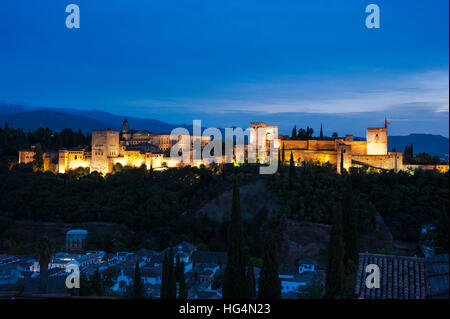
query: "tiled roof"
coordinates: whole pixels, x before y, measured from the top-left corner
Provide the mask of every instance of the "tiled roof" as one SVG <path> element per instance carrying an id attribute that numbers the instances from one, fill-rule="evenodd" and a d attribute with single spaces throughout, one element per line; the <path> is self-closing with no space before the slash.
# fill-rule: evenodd
<path id="1" fill-rule="evenodd" d="M 162 274 L 162 266 L 158 266 L 160 267 L 155 267 L 151 268 L 147 267 L 144 267 L 140 269 L 141 275 L 141 277 L 155 278 L 161 276 Z M 135 267 L 122 267 L 124 276 L 126 276 L 131 279 L 134 279 L 135 269 Z"/>
<path id="2" fill-rule="evenodd" d="M 143 248 L 139 249 L 136 253 L 136 255 L 142 257 L 146 257 L 152 255 L 154 252 L 152 250 L 144 249 L 146 248 Z"/>
<path id="3" fill-rule="evenodd" d="M 296 266 L 288 265 L 283 265 L 279 267 L 278 270 L 279 275 L 286 276 L 293 276 L 297 274 L 298 274 L 298 269 Z"/>
<path id="4" fill-rule="evenodd" d="M 313 265 L 317 265 L 317 262 L 314 260 L 310 258 L 303 258 L 298 261 L 298 265 L 302 265 L 306 264 Z"/>
<path id="5" fill-rule="evenodd" d="M 196 250 L 197 247 L 189 242 L 183 241 L 177 246 L 179 247 L 181 246 L 183 252 L 186 252 L 191 253 Z"/>
<path id="6" fill-rule="evenodd" d="M 153 253 L 149 255 L 151 264 L 152 263 L 156 263 L 161 264 L 164 262 L 164 254 L 162 253 L 153 252 Z"/>
<path id="7" fill-rule="evenodd" d="M 425 265 L 424 258 L 372 254 L 360 254 L 356 282 L 355 293 L 365 299 L 425 299 L 426 295 Z M 380 288 L 367 288 L 365 282 L 368 274 L 365 270 L 368 264 L 375 264 L 379 266 L 380 272 Z"/>
<path id="8" fill-rule="evenodd" d="M 426 291 L 427 298 L 436 299 L 449 299 L 449 254 L 444 254 L 442 255 L 438 255 L 431 257 L 425 259 L 425 272 L 426 280 L 427 284 Z"/>
<path id="9" fill-rule="evenodd" d="M 38 287 L 39 285 L 39 277 L 34 277 L 30 278 L 20 278 L 17 283 L 17 285 L 23 287 L 22 293 L 25 295 L 39 294 L 40 292 Z M 47 293 L 67 293 L 67 288 L 65 284 L 66 276 L 50 276 L 47 283 L 48 287 Z"/>
<path id="10" fill-rule="evenodd" d="M 141 269 L 141 277 L 155 278 L 158 277 L 162 276 L 162 266 L 157 266 L 159 267 L 155 267 L 149 268 L 145 267 Z"/>
<path id="11" fill-rule="evenodd" d="M 295 282 L 305 283 L 307 286 L 311 286 L 314 281 L 318 283 L 322 283 L 324 281 L 322 276 L 318 273 L 310 271 L 307 271 L 300 274 L 296 274 L 293 279 L 292 281 Z"/>
<path id="12" fill-rule="evenodd" d="M 195 250 L 191 256 L 191 260 L 195 263 L 208 263 L 225 264 L 227 261 L 227 253 L 225 252 L 203 251 L 199 250 Z"/>

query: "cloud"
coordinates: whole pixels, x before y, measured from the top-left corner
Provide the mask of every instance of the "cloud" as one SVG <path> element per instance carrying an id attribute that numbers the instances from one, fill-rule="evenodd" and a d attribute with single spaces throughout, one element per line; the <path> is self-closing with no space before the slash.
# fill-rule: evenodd
<path id="1" fill-rule="evenodd" d="M 225 127 L 234 125 L 247 126 L 249 121 L 265 121 L 278 125 L 284 132 L 288 132 L 294 124 L 319 126 L 322 121 L 327 122 L 329 129 L 342 131 L 344 127 L 348 133 L 364 134 L 366 127 L 380 125 L 386 116 L 396 125 L 391 129 L 394 134 L 407 134 L 414 132 L 441 134 L 448 137 L 449 89 L 448 70 L 441 70 L 393 76 L 393 75 L 333 79 L 314 77 L 309 78 L 291 77 L 279 78 L 264 82 L 235 84 L 207 92 L 200 98 L 178 97 L 167 100 L 136 100 L 129 102 L 130 106 L 141 112 L 146 112 L 152 116 L 168 116 L 175 122 L 186 123 L 193 119 L 202 119 L 208 125 Z"/>
<path id="2" fill-rule="evenodd" d="M 228 112 L 247 111 L 265 113 L 296 112 L 327 113 L 343 113 L 389 111 L 396 112 L 400 109 L 404 111 L 414 107 L 427 108 L 431 111 L 438 112 L 449 112 L 449 83 L 448 70 L 440 70 L 396 76 L 381 75 L 339 79 L 313 77 L 309 78 L 283 77 L 264 82 L 235 84 L 218 88 L 209 92 L 205 92 L 204 96 L 198 98 L 186 97 L 178 97 L 165 100 L 156 100 L 150 99 L 129 101 L 130 106 L 151 110 L 162 106 L 174 112 L 224 113 Z"/>

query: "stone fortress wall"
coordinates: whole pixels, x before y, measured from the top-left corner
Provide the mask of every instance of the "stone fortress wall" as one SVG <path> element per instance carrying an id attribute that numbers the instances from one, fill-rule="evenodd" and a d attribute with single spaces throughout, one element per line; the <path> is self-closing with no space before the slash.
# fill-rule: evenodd
<path id="1" fill-rule="evenodd" d="M 261 122 L 250 123 L 251 128 L 260 129 L 260 133 L 251 132 L 249 138 L 250 143 L 255 143 L 260 150 L 264 146 L 267 152 L 276 150 L 280 151 L 280 158 L 289 163 L 291 154 L 297 166 L 304 161 L 313 161 L 321 163 L 328 163 L 335 165 L 339 174 L 341 169 L 341 160 L 346 171 L 353 166 L 364 166 L 378 169 L 399 171 L 403 169 L 411 169 L 412 165 L 403 165 L 403 154 L 399 152 L 387 152 L 388 141 L 387 128 L 368 128 L 366 134 L 366 140 L 355 140 L 351 134 L 344 137 L 325 138 L 295 139 L 284 136 L 278 134 L 278 127 Z M 123 166 L 141 167 L 143 164 L 148 169 L 152 168 L 157 170 L 169 167 L 177 167 L 183 165 L 182 161 L 167 156 L 170 149 L 177 141 L 170 141 L 170 134 L 154 134 L 144 130 L 138 131 L 130 130 L 127 120 L 125 118 L 121 132 L 112 130 L 92 131 L 92 137 L 91 148 L 83 147 L 68 149 L 61 149 L 56 152 L 44 152 L 44 170 L 48 170 L 52 163 L 56 163 L 56 172 L 63 173 L 82 167 L 104 174 L 112 172 L 114 165 L 119 163 Z M 28 163 L 34 160 L 34 149 L 19 151 L 19 163 Z M 202 148 L 211 141 L 211 137 L 201 137 Z M 192 164 L 196 166 L 210 164 L 201 160 Z M 439 171 L 448 171 L 448 164 L 446 168 L 438 167 Z M 270 140 L 277 137 L 274 143 L 270 146 Z M 428 165 L 422 165 L 424 169 L 430 169 Z M 190 135 L 191 145 L 194 139 Z M 249 145 L 244 145 L 246 151 Z"/>
<path id="2" fill-rule="evenodd" d="M 277 144 L 281 153 L 280 158 L 287 162 L 290 160 L 291 152 L 295 162 L 300 163 L 304 161 L 314 161 L 322 163 L 329 163 L 336 166 L 339 173 L 341 166 L 341 161 L 343 161 L 343 167 L 348 170 L 351 167 L 356 165 L 365 166 L 381 169 L 398 171 L 403 169 L 403 154 L 400 152 L 387 152 L 387 128 L 368 128 L 366 132 L 366 141 L 354 140 L 352 135 L 346 135 L 345 137 L 300 139 L 290 138 L 285 136 L 281 138 Z M 260 122 L 255 123 L 251 123 L 251 127 L 258 129 L 267 129 L 268 134 L 272 134 L 277 127 Z"/>

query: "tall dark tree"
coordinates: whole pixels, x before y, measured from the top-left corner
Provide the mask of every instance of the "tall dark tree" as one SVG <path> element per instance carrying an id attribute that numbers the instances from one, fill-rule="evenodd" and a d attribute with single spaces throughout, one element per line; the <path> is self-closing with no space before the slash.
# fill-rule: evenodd
<path id="1" fill-rule="evenodd" d="M 297 132 L 296 125 L 294 125 L 294 128 L 293 128 L 291 136 L 292 138 L 296 138 L 297 136 Z"/>
<path id="2" fill-rule="evenodd" d="M 251 265 L 250 264 L 247 268 L 246 278 L 247 286 L 247 298 L 250 299 L 255 299 L 256 297 L 256 284 L 254 272 L 254 267 Z"/>
<path id="3" fill-rule="evenodd" d="M 235 180 L 233 188 L 233 195 L 231 217 L 228 229 L 228 241 L 227 256 L 228 258 L 223 281 L 223 299 L 245 299 L 247 292 L 245 282 L 245 268 L 244 259 L 243 236 L 243 227 L 240 206 L 240 200 L 239 191 L 236 180 Z"/>
<path id="4" fill-rule="evenodd" d="M 306 132 L 307 138 L 312 138 L 314 131 L 312 127 L 311 129 L 308 125 Z"/>
<path id="5" fill-rule="evenodd" d="M 281 165 L 281 151 L 278 147 L 278 165 Z"/>
<path id="6" fill-rule="evenodd" d="M 103 296 L 105 293 L 105 289 L 103 280 L 101 275 L 99 271 L 97 269 L 92 276 L 91 280 L 90 278 L 91 294 L 92 294 L 96 296 Z M 80 286 L 81 288 L 81 284 L 80 282 Z"/>
<path id="7" fill-rule="evenodd" d="M 410 144 L 410 146 L 405 146 L 404 155 L 404 163 L 410 164 L 414 163 L 413 145 L 414 144 Z"/>
<path id="8" fill-rule="evenodd" d="M 285 160 L 285 145 L 283 142 L 282 149 L 282 155 L 281 159 L 284 164 Z"/>
<path id="9" fill-rule="evenodd" d="M 161 299 L 166 299 L 167 297 L 168 278 L 169 274 L 168 267 L 168 259 L 167 252 L 164 253 L 164 254 L 162 270 L 161 289 L 160 296 Z"/>
<path id="10" fill-rule="evenodd" d="M 440 250 L 440 253 L 448 253 L 449 251 L 449 218 L 448 213 L 445 209 L 441 214 L 438 225 L 437 226 L 437 241 L 436 243 Z"/>
<path id="11" fill-rule="evenodd" d="M 299 129 L 297 135 L 297 137 L 303 139 L 307 139 L 311 138 L 314 132 L 314 130 L 308 126 L 307 126 L 306 130 L 302 128 Z"/>
<path id="12" fill-rule="evenodd" d="M 344 262 L 346 269 L 347 274 L 356 271 L 356 266 L 358 262 L 358 256 L 357 233 L 357 224 L 356 215 L 353 206 L 353 194 L 351 177 L 347 174 L 346 180 L 347 186 L 344 192 L 342 208 L 343 210 L 343 224 L 342 222 L 343 229 L 344 251 Z"/>
<path id="13" fill-rule="evenodd" d="M 176 299 L 177 292 L 176 289 L 176 277 L 175 273 L 174 260 L 173 250 L 174 249 L 170 248 L 168 258 L 168 263 L 167 270 L 168 274 L 167 287 L 167 299 Z"/>
<path id="14" fill-rule="evenodd" d="M 323 138 L 323 130 L 322 125 L 321 123 L 320 130 L 320 138 Z"/>
<path id="15" fill-rule="evenodd" d="M 180 282 L 181 275 L 184 274 L 184 264 L 182 265 L 179 254 L 177 254 L 176 259 L 175 268 L 175 272 L 176 282 Z"/>
<path id="16" fill-rule="evenodd" d="M 334 219 L 330 234 L 328 253 L 328 259 L 326 273 L 326 296 L 329 298 L 335 298 L 343 293 L 344 287 L 344 278 L 345 278 L 343 257 L 344 259 L 344 250 L 341 209 L 339 206 L 334 214 Z"/>
<path id="17" fill-rule="evenodd" d="M 313 277 L 313 278 L 310 285 L 307 290 L 307 298 L 312 299 L 322 299 L 323 297 L 323 287 L 320 281 L 317 277 Z"/>
<path id="18" fill-rule="evenodd" d="M 152 164 L 150 166 L 149 172 L 149 176 L 152 177 L 153 177 L 154 173 L 154 170 Z"/>
<path id="19" fill-rule="evenodd" d="M 188 294 L 186 281 L 184 272 L 184 263 L 182 260 L 180 263 L 180 266 L 183 270 L 183 271 L 179 273 L 179 290 L 178 299 L 184 300 L 188 298 Z"/>
<path id="20" fill-rule="evenodd" d="M 41 144 L 39 143 L 37 143 L 34 150 L 35 152 L 33 159 L 34 159 L 33 166 L 34 164 L 35 169 L 39 170 L 43 170 L 44 168 L 43 150 Z"/>
<path id="21" fill-rule="evenodd" d="M 340 174 L 343 174 L 345 170 L 344 167 L 344 151 L 341 151 L 340 156 Z"/>
<path id="22" fill-rule="evenodd" d="M 295 179 L 295 164 L 293 154 L 291 151 L 290 158 L 289 175 L 289 185 L 291 188 L 293 184 L 293 180 Z"/>
<path id="23" fill-rule="evenodd" d="M 136 261 L 134 276 L 133 289 L 133 298 L 136 299 L 142 299 L 143 297 L 144 290 L 143 283 L 142 283 L 140 270 L 139 263 L 140 262 Z"/>
<path id="24" fill-rule="evenodd" d="M 46 235 L 43 235 L 37 243 L 35 251 L 38 259 L 39 259 L 40 272 L 39 277 L 39 289 L 41 293 L 46 293 L 48 288 L 48 265 L 52 256 L 54 255 L 55 251 L 55 245 L 53 241 L 49 239 Z"/>
<path id="25" fill-rule="evenodd" d="M 265 239 L 265 248 L 263 260 L 263 264 L 260 272 L 258 286 L 258 299 L 281 299 L 281 282 L 279 278 L 278 269 L 277 253 L 275 240 L 272 234 L 268 233 Z"/>

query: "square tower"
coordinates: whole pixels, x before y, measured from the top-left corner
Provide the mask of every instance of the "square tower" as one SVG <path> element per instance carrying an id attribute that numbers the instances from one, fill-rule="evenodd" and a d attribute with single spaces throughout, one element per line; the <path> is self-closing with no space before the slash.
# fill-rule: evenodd
<path id="1" fill-rule="evenodd" d="M 119 156 L 120 147 L 119 144 L 119 132 L 110 130 L 105 130 L 101 131 L 92 131 L 92 144 L 91 161 L 90 172 L 96 171 L 100 173 L 105 174 L 111 172 L 113 164 L 112 159 Z"/>
<path id="2" fill-rule="evenodd" d="M 263 122 L 251 122 L 249 127 L 255 130 L 250 132 L 250 137 L 249 144 L 255 144 L 257 150 L 264 147 L 265 147 L 267 151 L 270 147 L 270 141 L 274 139 L 274 148 L 279 148 L 279 144 L 278 127 L 273 125 L 268 125 Z"/>
<path id="3" fill-rule="evenodd" d="M 387 155 L 388 144 L 387 141 L 387 128 L 367 128 L 366 138 L 367 140 L 367 155 Z"/>

